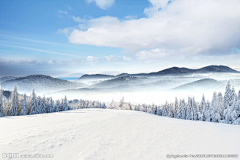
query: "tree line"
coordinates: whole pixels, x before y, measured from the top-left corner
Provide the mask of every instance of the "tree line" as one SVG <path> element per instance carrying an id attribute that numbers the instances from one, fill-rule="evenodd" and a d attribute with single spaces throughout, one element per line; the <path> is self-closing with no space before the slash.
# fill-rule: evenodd
<path id="1" fill-rule="evenodd" d="M 104 102 L 102 103 L 98 101 L 80 100 L 75 103 L 68 103 L 66 95 L 63 99 L 55 101 L 50 97 L 50 98 L 41 97 L 36 95 L 35 91 L 33 89 L 31 96 L 27 97 L 25 93 L 20 101 L 19 96 L 16 85 L 14 88 L 11 95 L 11 99 L 7 103 L 1 89 L 0 98 L 0 117 L 6 116 L 29 115 L 47 113 L 57 112 L 75 109 L 92 108 L 114 109 L 125 110 L 131 110 L 140 111 L 167 117 L 189 120 L 198 121 L 203 121 L 229 124 L 240 125 L 240 89 L 237 96 L 234 87 L 231 88 L 230 82 L 228 82 L 225 91 L 224 95 L 220 92 L 218 93 L 214 92 L 211 102 L 205 99 L 204 94 L 200 103 L 196 102 L 194 97 L 188 97 L 187 102 L 185 99 L 181 99 L 175 98 L 175 102 L 170 104 L 166 101 L 165 105 L 160 105 L 158 106 L 154 104 L 150 105 L 142 104 L 134 105 L 129 102 L 129 103 L 124 102 L 124 97 L 118 102 L 113 101 L 107 106 Z"/>

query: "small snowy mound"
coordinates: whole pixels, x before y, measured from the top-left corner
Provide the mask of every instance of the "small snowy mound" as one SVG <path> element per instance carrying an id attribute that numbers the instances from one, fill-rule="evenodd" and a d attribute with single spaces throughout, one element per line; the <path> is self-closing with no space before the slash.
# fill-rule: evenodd
<path id="1" fill-rule="evenodd" d="M 184 120 L 165 117 L 134 111 L 104 109 L 81 109 L 54 113 L 34 115 L 5 117 L 0 118 L 0 127 L 1 131 L 0 140 L 0 150 L 4 157 L 7 153 L 17 153 L 21 156 L 38 154 L 54 156 L 54 158 L 47 159 L 68 160 L 123 160 L 149 160 L 170 159 L 165 156 L 167 155 L 211 154 L 240 154 L 240 129 L 239 125 L 232 125 L 226 124 Z M 236 158 L 228 158 L 231 159 L 238 159 Z"/>

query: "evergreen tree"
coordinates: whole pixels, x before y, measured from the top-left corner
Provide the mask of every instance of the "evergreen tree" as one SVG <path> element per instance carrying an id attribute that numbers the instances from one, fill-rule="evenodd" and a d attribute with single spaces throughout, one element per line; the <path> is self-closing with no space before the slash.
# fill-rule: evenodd
<path id="1" fill-rule="evenodd" d="M 155 108 L 154 104 L 152 104 L 151 111 L 150 113 L 153 114 L 155 114 Z"/>
<path id="2" fill-rule="evenodd" d="M 103 101 L 102 108 L 105 109 L 107 108 L 104 102 Z"/>
<path id="3" fill-rule="evenodd" d="M 37 107 L 36 114 L 41 114 L 42 112 L 42 100 L 40 96 L 38 96 L 37 99 Z"/>
<path id="4" fill-rule="evenodd" d="M 195 100 L 194 96 L 192 99 L 192 111 L 191 109 L 192 113 L 192 116 L 194 117 L 191 119 L 197 121 L 198 119 L 198 112 Z"/>
<path id="5" fill-rule="evenodd" d="M 224 97 L 224 110 L 228 108 L 230 105 L 231 107 L 231 100 L 232 102 L 231 98 L 232 94 L 230 93 L 232 92 L 231 89 L 231 85 L 229 81 L 228 82 L 226 86 Z"/>
<path id="6" fill-rule="evenodd" d="M 210 117 L 212 118 L 210 118 L 212 122 L 217 122 L 218 120 L 218 115 L 217 111 L 218 105 L 218 100 L 216 92 L 214 92 L 211 105 L 210 110 Z"/>
<path id="7" fill-rule="evenodd" d="M 206 104 L 204 94 L 202 97 L 202 100 L 199 107 L 199 112 L 198 113 L 200 122 L 201 121 L 205 121 L 206 119 L 205 114 L 206 108 Z"/>
<path id="8" fill-rule="evenodd" d="M 41 113 L 47 113 L 47 112 L 46 108 L 47 109 L 46 105 L 47 107 L 46 102 L 45 96 L 43 96 L 41 103 Z"/>
<path id="9" fill-rule="evenodd" d="M 157 109 L 157 115 L 162 116 L 162 111 L 160 106 L 158 106 Z"/>
<path id="10" fill-rule="evenodd" d="M 171 103 L 170 106 L 168 110 L 168 117 L 169 117 L 173 118 L 174 116 L 173 109 L 173 105 Z"/>
<path id="11" fill-rule="evenodd" d="M 65 95 L 63 106 L 63 111 L 69 110 L 68 101 L 67 102 L 67 97 Z"/>
<path id="12" fill-rule="evenodd" d="M 48 111 L 46 112 L 51 113 L 54 111 L 53 105 L 54 107 L 54 104 L 52 100 L 52 96 L 50 99 L 49 97 L 48 110 Z"/>
<path id="13" fill-rule="evenodd" d="M 169 107 L 167 100 L 164 106 L 163 104 L 162 115 L 163 116 L 168 116 L 168 111 L 167 111 Z"/>
<path id="14" fill-rule="evenodd" d="M 221 92 L 219 92 L 218 95 L 218 105 L 217 112 L 218 114 L 217 117 L 219 123 L 223 118 L 224 104 L 224 100 Z"/>
<path id="15" fill-rule="evenodd" d="M 1 88 L 0 91 L 0 117 L 7 116 L 7 113 L 4 108 L 5 108 L 4 105 L 5 105 L 4 102 L 5 97 L 3 97 L 3 92 Z"/>
<path id="16" fill-rule="evenodd" d="M 181 119 L 186 119 L 187 115 L 186 117 L 186 106 L 184 98 L 182 101 L 182 110 L 181 115 L 182 115 Z"/>
<path id="17" fill-rule="evenodd" d="M 56 103 L 55 108 L 55 112 L 59 112 L 60 111 L 61 103 L 60 105 L 60 100 L 57 100 Z"/>
<path id="18" fill-rule="evenodd" d="M 186 119 L 188 120 L 192 120 L 193 118 L 193 114 L 191 113 L 191 109 L 192 101 L 190 97 L 188 97 L 188 102 L 186 110 Z"/>
<path id="19" fill-rule="evenodd" d="M 33 89 L 31 97 L 30 106 L 30 114 L 29 112 L 30 115 L 35 114 L 37 114 L 37 101 L 36 97 L 35 90 Z"/>
<path id="20" fill-rule="evenodd" d="M 182 118 L 182 103 L 180 98 L 180 100 L 179 103 L 180 101 L 179 105 L 176 115 L 178 116 L 174 117 L 180 119 Z"/>
<path id="21" fill-rule="evenodd" d="M 211 110 L 209 101 L 207 101 L 206 105 L 205 118 L 206 120 L 204 121 L 210 122 L 211 120 Z"/>
<path id="22" fill-rule="evenodd" d="M 20 115 L 27 115 L 28 111 L 26 98 L 26 94 L 24 94 L 24 97 L 21 101 L 21 110 Z"/>
<path id="23" fill-rule="evenodd" d="M 175 103 L 174 114 L 174 118 L 177 118 L 178 115 L 177 112 L 179 108 L 178 104 L 178 100 L 176 96 L 175 99 Z"/>
<path id="24" fill-rule="evenodd" d="M 11 103 L 10 116 L 15 116 L 19 115 L 19 109 L 20 111 L 19 106 L 19 101 L 18 96 L 17 87 L 15 84 L 13 91 L 12 92 L 11 99 Z"/>

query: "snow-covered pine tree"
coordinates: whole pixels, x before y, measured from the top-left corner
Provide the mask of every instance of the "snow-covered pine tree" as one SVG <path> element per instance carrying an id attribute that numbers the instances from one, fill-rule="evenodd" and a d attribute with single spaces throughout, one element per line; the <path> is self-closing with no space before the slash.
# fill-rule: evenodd
<path id="1" fill-rule="evenodd" d="M 22 100 L 21 101 L 21 110 L 20 115 L 27 115 L 28 111 L 27 103 L 26 98 L 26 94 L 24 94 L 24 96 Z"/>
<path id="2" fill-rule="evenodd" d="M 18 95 L 17 86 L 15 85 L 11 95 L 11 103 L 10 116 L 15 116 L 19 115 L 19 110 L 20 112 L 19 107 L 19 102 Z"/>
<path id="3" fill-rule="evenodd" d="M 181 119 L 186 119 L 186 106 L 184 98 L 182 101 L 182 106 L 181 109 L 182 107 L 181 117 L 182 115 Z"/>
<path id="4" fill-rule="evenodd" d="M 192 108 L 191 112 L 192 110 L 193 119 L 191 119 L 197 121 L 198 119 L 198 112 L 197 107 L 194 96 L 192 99 Z"/>
<path id="5" fill-rule="evenodd" d="M 102 103 L 100 102 L 98 102 L 98 104 L 97 108 L 102 108 Z"/>
<path id="6" fill-rule="evenodd" d="M 206 107 L 205 116 L 205 121 L 210 122 L 211 120 L 211 112 L 210 103 L 207 99 Z"/>
<path id="7" fill-rule="evenodd" d="M 7 116 L 7 113 L 4 108 L 5 108 L 4 105 L 5 105 L 4 102 L 5 97 L 3 97 L 3 92 L 1 88 L 0 91 L 0 117 Z"/>
<path id="8" fill-rule="evenodd" d="M 204 112 L 205 112 L 206 104 L 204 95 L 203 94 L 201 102 L 199 106 L 198 117 L 199 121 L 205 121 L 205 117 Z"/>
<path id="9" fill-rule="evenodd" d="M 162 115 L 163 116 L 168 116 L 168 111 L 169 105 L 167 101 L 166 102 L 164 106 L 163 104 Z"/>
<path id="10" fill-rule="evenodd" d="M 160 116 L 162 116 L 162 111 L 160 106 L 158 106 L 157 109 L 157 113 L 156 114 Z"/>
<path id="11" fill-rule="evenodd" d="M 179 108 L 178 100 L 176 96 L 175 98 L 175 102 L 174 113 L 174 118 L 177 118 L 177 112 Z"/>
<path id="12" fill-rule="evenodd" d="M 47 109 L 46 105 L 47 107 L 46 102 L 45 96 L 43 96 L 41 103 L 41 113 L 47 113 L 47 112 L 46 108 Z"/>
<path id="13" fill-rule="evenodd" d="M 51 113 L 54 111 L 54 104 L 51 96 L 49 99 L 48 107 L 48 111 L 46 112 Z"/>
<path id="14" fill-rule="evenodd" d="M 140 111 L 140 104 L 138 104 L 135 110 L 138 111 Z"/>
<path id="15" fill-rule="evenodd" d="M 173 108 L 173 104 L 171 103 L 169 108 L 168 111 L 168 117 L 174 118 L 172 117 L 174 117 Z"/>
<path id="16" fill-rule="evenodd" d="M 238 95 L 236 107 L 237 109 L 237 116 L 240 117 L 240 91 L 239 89 Z"/>
<path id="17" fill-rule="evenodd" d="M 181 119 L 182 115 L 182 103 L 180 98 L 179 102 L 179 106 L 176 114 L 177 115 L 176 118 Z"/>
<path id="18" fill-rule="evenodd" d="M 231 98 L 232 94 L 231 95 L 232 90 L 231 92 L 231 85 L 229 80 L 226 86 L 224 97 L 224 109 L 227 109 L 230 105 L 231 107 L 231 100 L 232 102 Z"/>
<path id="19" fill-rule="evenodd" d="M 102 105 L 101 105 L 103 109 L 106 109 L 107 108 L 104 102 L 103 103 Z"/>
<path id="20" fill-rule="evenodd" d="M 61 103 L 60 105 L 60 100 L 57 100 L 55 106 L 55 112 L 59 112 L 60 111 Z"/>
<path id="21" fill-rule="evenodd" d="M 69 108 L 67 98 L 65 94 L 63 106 L 63 111 L 69 110 Z"/>
<path id="22" fill-rule="evenodd" d="M 186 119 L 188 120 L 192 120 L 193 118 L 193 114 L 191 113 L 191 109 L 192 101 L 190 97 L 188 97 L 188 102 L 186 110 Z"/>
<path id="23" fill-rule="evenodd" d="M 151 112 L 149 113 L 154 114 L 155 114 L 155 105 L 153 104 L 152 103 Z"/>
<path id="24" fill-rule="evenodd" d="M 33 89 L 31 97 L 30 106 L 30 114 L 29 112 L 30 115 L 35 114 L 37 114 L 37 101 L 36 97 L 35 90 Z"/>
<path id="25" fill-rule="evenodd" d="M 218 105 L 217 112 L 219 115 L 217 117 L 219 123 L 222 119 L 223 121 L 223 117 L 224 105 L 224 100 L 221 92 L 219 92 L 218 95 Z"/>
<path id="26" fill-rule="evenodd" d="M 37 99 L 37 107 L 36 114 L 41 114 L 42 112 L 42 100 L 40 96 L 38 96 Z"/>
<path id="27" fill-rule="evenodd" d="M 214 91 L 211 104 L 210 109 L 210 118 L 211 116 L 210 120 L 213 122 L 217 122 L 218 114 L 217 115 L 218 102 L 217 93 L 215 92 Z"/>

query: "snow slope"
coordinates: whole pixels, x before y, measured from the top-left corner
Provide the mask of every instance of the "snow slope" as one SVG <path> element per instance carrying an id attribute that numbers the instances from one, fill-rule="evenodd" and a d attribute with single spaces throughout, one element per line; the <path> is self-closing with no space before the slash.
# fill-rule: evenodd
<path id="1" fill-rule="evenodd" d="M 0 152 L 5 153 L 34 154 L 53 154 L 54 158 L 47 159 L 68 160 L 73 160 L 77 159 L 82 160 L 150 160 L 168 159 L 165 154 L 240 154 L 240 126 L 216 123 L 182 120 L 159 116 L 141 112 L 133 111 L 102 109 L 81 109 L 55 113 L 0 118 Z M 233 160 L 238 158 L 229 158 Z"/>

